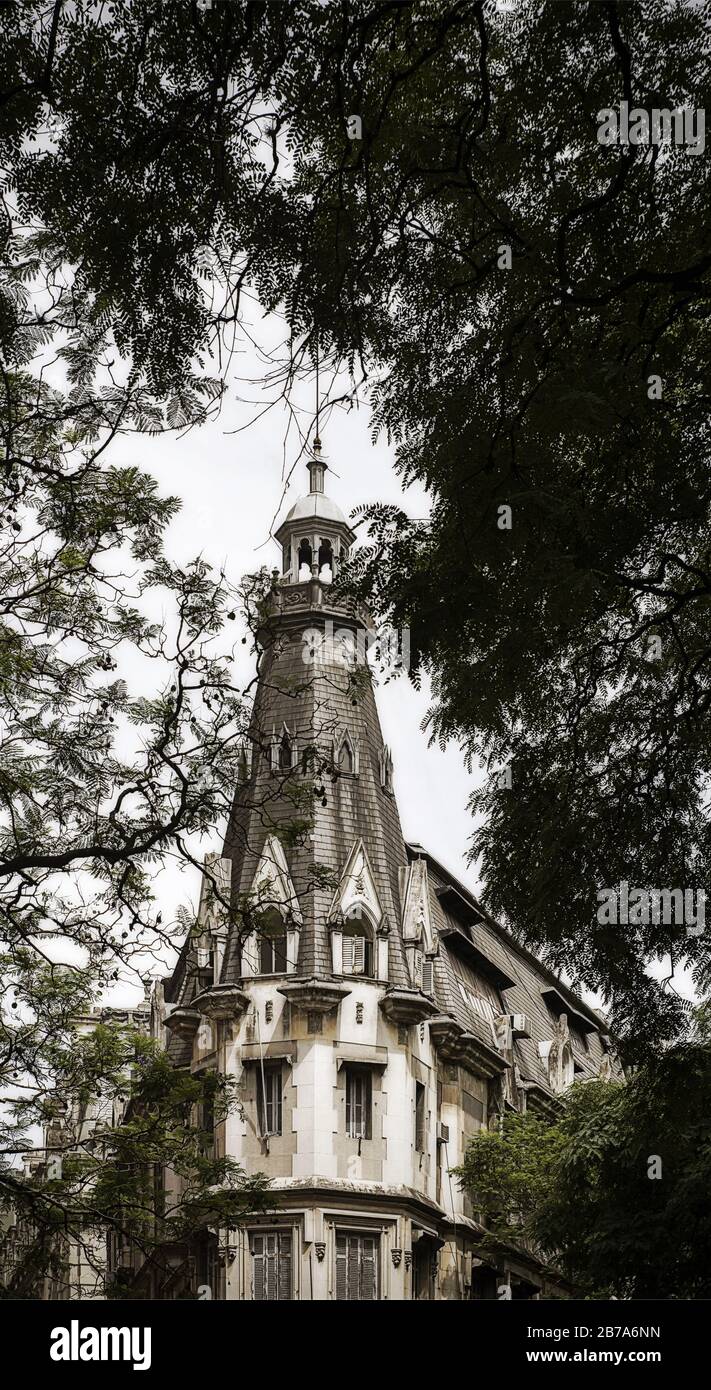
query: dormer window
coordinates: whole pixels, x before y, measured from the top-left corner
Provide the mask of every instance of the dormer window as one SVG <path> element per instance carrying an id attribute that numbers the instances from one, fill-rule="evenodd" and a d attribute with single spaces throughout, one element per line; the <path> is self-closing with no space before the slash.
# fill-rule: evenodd
<path id="1" fill-rule="evenodd" d="M 357 775 L 358 769 L 358 760 L 357 749 L 347 730 L 343 736 L 340 743 L 335 745 L 334 752 L 334 763 L 339 774 L 347 776 Z"/>
<path id="2" fill-rule="evenodd" d="M 373 934 L 369 924 L 360 909 L 354 909 L 345 921 L 342 930 L 343 974 L 361 975 L 372 978 L 374 974 L 374 951 Z"/>
<path id="3" fill-rule="evenodd" d="M 262 915 L 258 929 L 259 974 L 282 974 L 287 972 L 287 941 L 285 924 L 278 910 L 274 909 Z"/>

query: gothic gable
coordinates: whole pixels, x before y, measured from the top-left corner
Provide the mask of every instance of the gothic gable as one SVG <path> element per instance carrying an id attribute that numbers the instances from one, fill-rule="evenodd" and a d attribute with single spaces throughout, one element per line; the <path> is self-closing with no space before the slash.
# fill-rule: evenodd
<path id="1" fill-rule="evenodd" d="M 282 845 L 276 835 L 269 835 L 266 839 L 252 884 L 250 896 L 264 908 L 274 908 L 301 924 L 302 916 Z"/>
<path id="2" fill-rule="evenodd" d="M 333 899 L 331 916 L 336 917 L 339 912 L 346 916 L 355 908 L 363 908 L 370 917 L 375 928 L 379 926 L 383 916 L 383 911 L 377 891 L 373 874 L 363 842 L 359 839 L 353 847 L 347 861 Z"/>
<path id="3" fill-rule="evenodd" d="M 414 859 L 410 865 L 406 888 L 403 915 L 403 937 L 406 942 L 418 943 L 421 949 L 429 953 L 435 949 L 435 944 L 430 914 L 429 883 L 426 860 L 422 859 Z"/>

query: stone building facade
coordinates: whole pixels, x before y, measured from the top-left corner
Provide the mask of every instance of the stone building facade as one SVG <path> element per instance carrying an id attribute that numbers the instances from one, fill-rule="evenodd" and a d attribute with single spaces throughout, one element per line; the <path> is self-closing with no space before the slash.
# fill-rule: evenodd
<path id="1" fill-rule="evenodd" d="M 317 452 L 309 465 L 310 492 L 293 507 L 277 531 L 283 565 L 265 612 L 258 688 L 249 748 L 222 852 L 206 859 L 199 940 L 186 946 L 171 977 L 155 989 L 152 1023 L 177 1067 L 218 1068 L 238 1080 L 240 1105 L 214 1132 L 217 1151 L 270 1178 L 273 1210 L 238 1231 L 208 1232 L 153 1297 L 207 1296 L 235 1300 L 420 1300 L 547 1296 L 552 1290 L 534 1254 L 482 1252 L 482 1228 L 452 1174 L 473 1135 L 511 1109 L 556 1113 L 559 1095 L 574 1079 L 611 1076 L 614 1064 L 603 1020 L 494 921 L 470 892 L 421 847 L 404 842 L 394 793 L 392 759 L 383 741 L 369 666 L 362 658 L 368 617 L 338 595 L 332 582 L 355 537 L 345 517 L 324 492 L 325 467 Z M 218 901 L 231 901 L 238 927 L 225 928 Z M 303 796 L 308 801 L 312 824 L 298 834 Z"/>

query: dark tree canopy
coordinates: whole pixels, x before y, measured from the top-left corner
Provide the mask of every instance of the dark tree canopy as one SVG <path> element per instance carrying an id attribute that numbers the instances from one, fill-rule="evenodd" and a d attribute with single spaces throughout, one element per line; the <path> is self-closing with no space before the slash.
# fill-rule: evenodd
<path id="1" fill-rule="evenodd" d="M 711 1170 L 708 1117 L 711 1100 L 711 1047 L 699 1039 L 696 1045 L 676 1047 L 644 1067 L 624 1084 L 595 1082 L 575 1085 L 564 1101 L 560 1119 L 553 1124 L 532 1113 L 508 1117 L 500 1133 L 483 1132 L 472 1141 L 459 1176 L 476 1209 L 488 1219 L 490 1245 L 531 1243 L 568 1276 L 583 1296 L 601 1298 L 704 1299 L 711 1293 L 711 1271 L 707 1254 L 711 1237 L 708 1195 Z"/>
<path id="2" fill-rule="evenodd" d="M 396 442 L 403 478 L 424 481 L 433 500 L 427 525 L 378 506 L 353 581 L 382 614 L 411 627 L 417 668 L 434 676 L 433 734 L 457 739 L 492 768 L 510 767 L 510 790 L 495 775 L 475 803 L 488 817 L 478 840 L 487 901 L 550 958 L 611 999 L 619 1031 L 650 1044 L 684 1024 L 676 999 L 644 974 L 648 957 L 689 958 L 702 988 L 708 983 L 708 936 L 689 937 L 680 923 L 610 927 L 596 921 L 597 889 L 620 883 L 696 889 L 708 884 L 709 520 L 708 410 L 709 160 L 683 146 L 601 145 L 598 112 L 609 107 L 709 107 L 709 19 L 706 10 L 665 3 L 523 3 L 512 16 L 489 3 L 212 4 L 136 0 L 121 6 L 26 5 L 2 11 L 2 157 L 11 174 L 9 263 L 27 255 L 26 227 L 41 226 L 41 255 L 72 266 L 95 357 L 118 348 L 147 397 L 167 401 L 173 423 L 196 406 L 202 353 L 240 331 L 247 291 L 287 319 L 281 372 L 285 391 L 312 359 L 317 334 L 326 366 L 352 372 L 348 391 L 368 394 L 376 427 Z M 14 294 L 2 301 L 2 342 L 12 343 L 22 311 Z M 350 116 L 361 120 L 360 140 L 348 138 Z"/>

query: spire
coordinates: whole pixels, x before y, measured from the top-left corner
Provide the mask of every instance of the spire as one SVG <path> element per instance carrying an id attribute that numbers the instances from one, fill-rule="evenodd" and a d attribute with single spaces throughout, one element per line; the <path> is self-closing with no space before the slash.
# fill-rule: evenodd
<path id="1" fill-rule="evenodd" d="M 307 465 L 310 481 L 310 494 L 323 494 L 325 490 L 324 483 L 324 477 L 327 466 L 324 460 L 320 457 L 321 451 L 321 441 L 317 433 L 313 445 L 313 457 L 309 460 Z"/>

